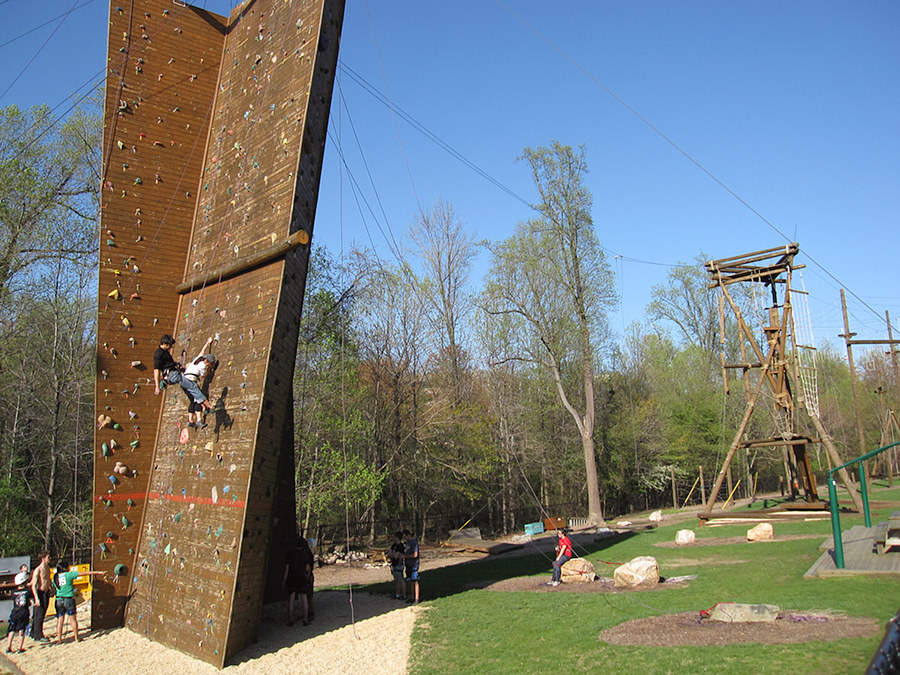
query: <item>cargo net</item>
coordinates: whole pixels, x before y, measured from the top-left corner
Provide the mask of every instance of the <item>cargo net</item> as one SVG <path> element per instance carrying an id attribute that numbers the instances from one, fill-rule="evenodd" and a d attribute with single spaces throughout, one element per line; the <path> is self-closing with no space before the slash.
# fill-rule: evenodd
<path id="1" fill-rule="evenodd" d="M 798 373 L 805 400 L 807 412 L 811 416 L 819 417 L 819 404 L 816 359 L 816 352 L 808 301 L 808 294 L 805 290 L 802 273 L 800 279 L 802 291 L 793 290 L 795 296 L 793 305 L 795 326 L 794 346 L 796 350 Z"/>

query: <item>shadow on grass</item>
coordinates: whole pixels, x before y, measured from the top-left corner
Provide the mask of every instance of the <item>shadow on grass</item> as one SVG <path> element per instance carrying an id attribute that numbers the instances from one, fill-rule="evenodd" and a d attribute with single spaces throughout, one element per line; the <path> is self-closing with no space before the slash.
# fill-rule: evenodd
<path id="1" fill-rule="evenodd" d="M 534 547 L 534 552 L 502 554 L 481 559 L 424 571 L 420 573 L 421 579 L 421 597 L 423 601 L 438 599 L 470 590 L 474 584 L 498 581 L 525 576 L 546 575 L 548 580 L 552 572 L 553 550 L 545 550 Z M 634 532 L 628 532 L 596 541 L 580 536 L 576 542 L 576 551 L 580 557 L 588 557 L 626 540 L 640 533 Z M 355 590 L 376 594 L 392 596 L 394 591 L 393 581 L 356 585 Z"/>

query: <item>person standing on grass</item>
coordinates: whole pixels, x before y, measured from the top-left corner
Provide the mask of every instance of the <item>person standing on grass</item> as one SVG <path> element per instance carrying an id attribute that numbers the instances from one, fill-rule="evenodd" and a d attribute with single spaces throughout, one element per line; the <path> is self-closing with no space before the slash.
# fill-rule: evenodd
<path id="1" fill-rule="evenodd" d="M 62 644 L 65 617 L 68 617 L 74 634 L 74 641 L 79 643 L 78 626 L 76 610 L 74 582 L 81 576 L 106 576 L 104 571 L 94 571 L 80 572 L 76 570 L 70 571 L 68 562 L 60 561 L 57 566 L 55 575 L 53 579 L 53 586 L 56 593 L 56 600 L 55 607 L 57 615 L 57 644 Z"/>
<path id="2" fill-rule="evenodd" d="M 390 560 L 391 571 L 395 584 L 395 599 L 401 600 L 405 600 L 404 569 L 405 568 L 403 555 L 406 548 L 402 540 L 402 532 L 397 531 L 392 536 L 393 542 L 388 552 L 388 556 Z"/>
<path id="3" fill-rule="evenodd" d="M 45 637 L 43 631 L 44 620 L 49 604 L 51 592 L 50 553 L 44 549 L 38 553 L 39 564 L 33 571 L 31 577 L 31 589 L 34 604 L 33 609 L 31 635 L 33 640 L 41 642 L 50 642 L 49 638 Z"/>
<path id="4" fill-rule="evenodd" d="M 406 602 L 412 604 L 418 604 L 420 599 L 419 578 L 419 547 L 418 543 L 409 530 L 403 530 L 402 534 L 405 544 L 405 550 L 403 556 L 405 566 L 407 585 L 407 595 Z"/>
<path id="5" fill-rule="evenodd" d="M 564 564 L 573 557 L 573 550 L 572 543 L 568 536 L 568 532 L 564 527 L 557 530 L 558 541 L 555 549 L 556 553 L 556 557 L 553 563 L 553 572 L 551 580 L 547 585 L 554 586 L 558 586 L 561 582 L 561 571 Z"/>

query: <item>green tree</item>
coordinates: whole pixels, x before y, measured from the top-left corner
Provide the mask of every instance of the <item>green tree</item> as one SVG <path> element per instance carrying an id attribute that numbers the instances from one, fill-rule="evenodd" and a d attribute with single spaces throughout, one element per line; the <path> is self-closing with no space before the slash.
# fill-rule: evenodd
<path id="1" fill-rule="evenodd" d="M 540 200 L 534 207 L 539 216 L 517 226 L 514 236 L 491 248 L 492 262 L 485 291 L 484 307 L 491 315 L 507 315 L 515 325 L 502 360 L 519 359 L 541 364 L 551 374 L 558 399 L 568 412 L 578 431 L 582 443 L 589 518 L 594 523 L 603 523 L 594 439 L 596 413 L 594 388 L 598 351 L 608 338 L 606 312 L 615 300 L 613 277 L 595 231 L 591 214 L 592 197 L 584 182 L 587 167 L 583 147 L 577 150 L 554 141 L 549 147 L 524 150 L 523 158 L 530 166 Z M 572 379 L 567 377 L 569 365 L 576 374 Z"/>

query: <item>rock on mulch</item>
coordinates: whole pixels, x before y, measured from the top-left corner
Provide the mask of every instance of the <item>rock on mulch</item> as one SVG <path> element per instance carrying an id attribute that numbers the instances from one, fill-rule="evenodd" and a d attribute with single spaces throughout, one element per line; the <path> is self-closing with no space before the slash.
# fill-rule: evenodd
<path id="1" fill-rule="evenodd" d="M 564 583 L 555 587 L 545 585 L 550 576 L 539 580 L 534 577 L 517 577 L 501 580 L 490 580 L 468 584 L 465 588 L 472 589 L 481 589 L 493 591 L 520 591 L 563 593 L 608 593 L 625 592 L 630 593 L 667 588 L 674 589 L 687 587 L 687 581 L 684 577 L 667 580 L 663 579 L 657 584 L 639 586 L 628 588 L 616 588 L 612 578 L 601 577 L 592 582 L 578 582 Z"/>

